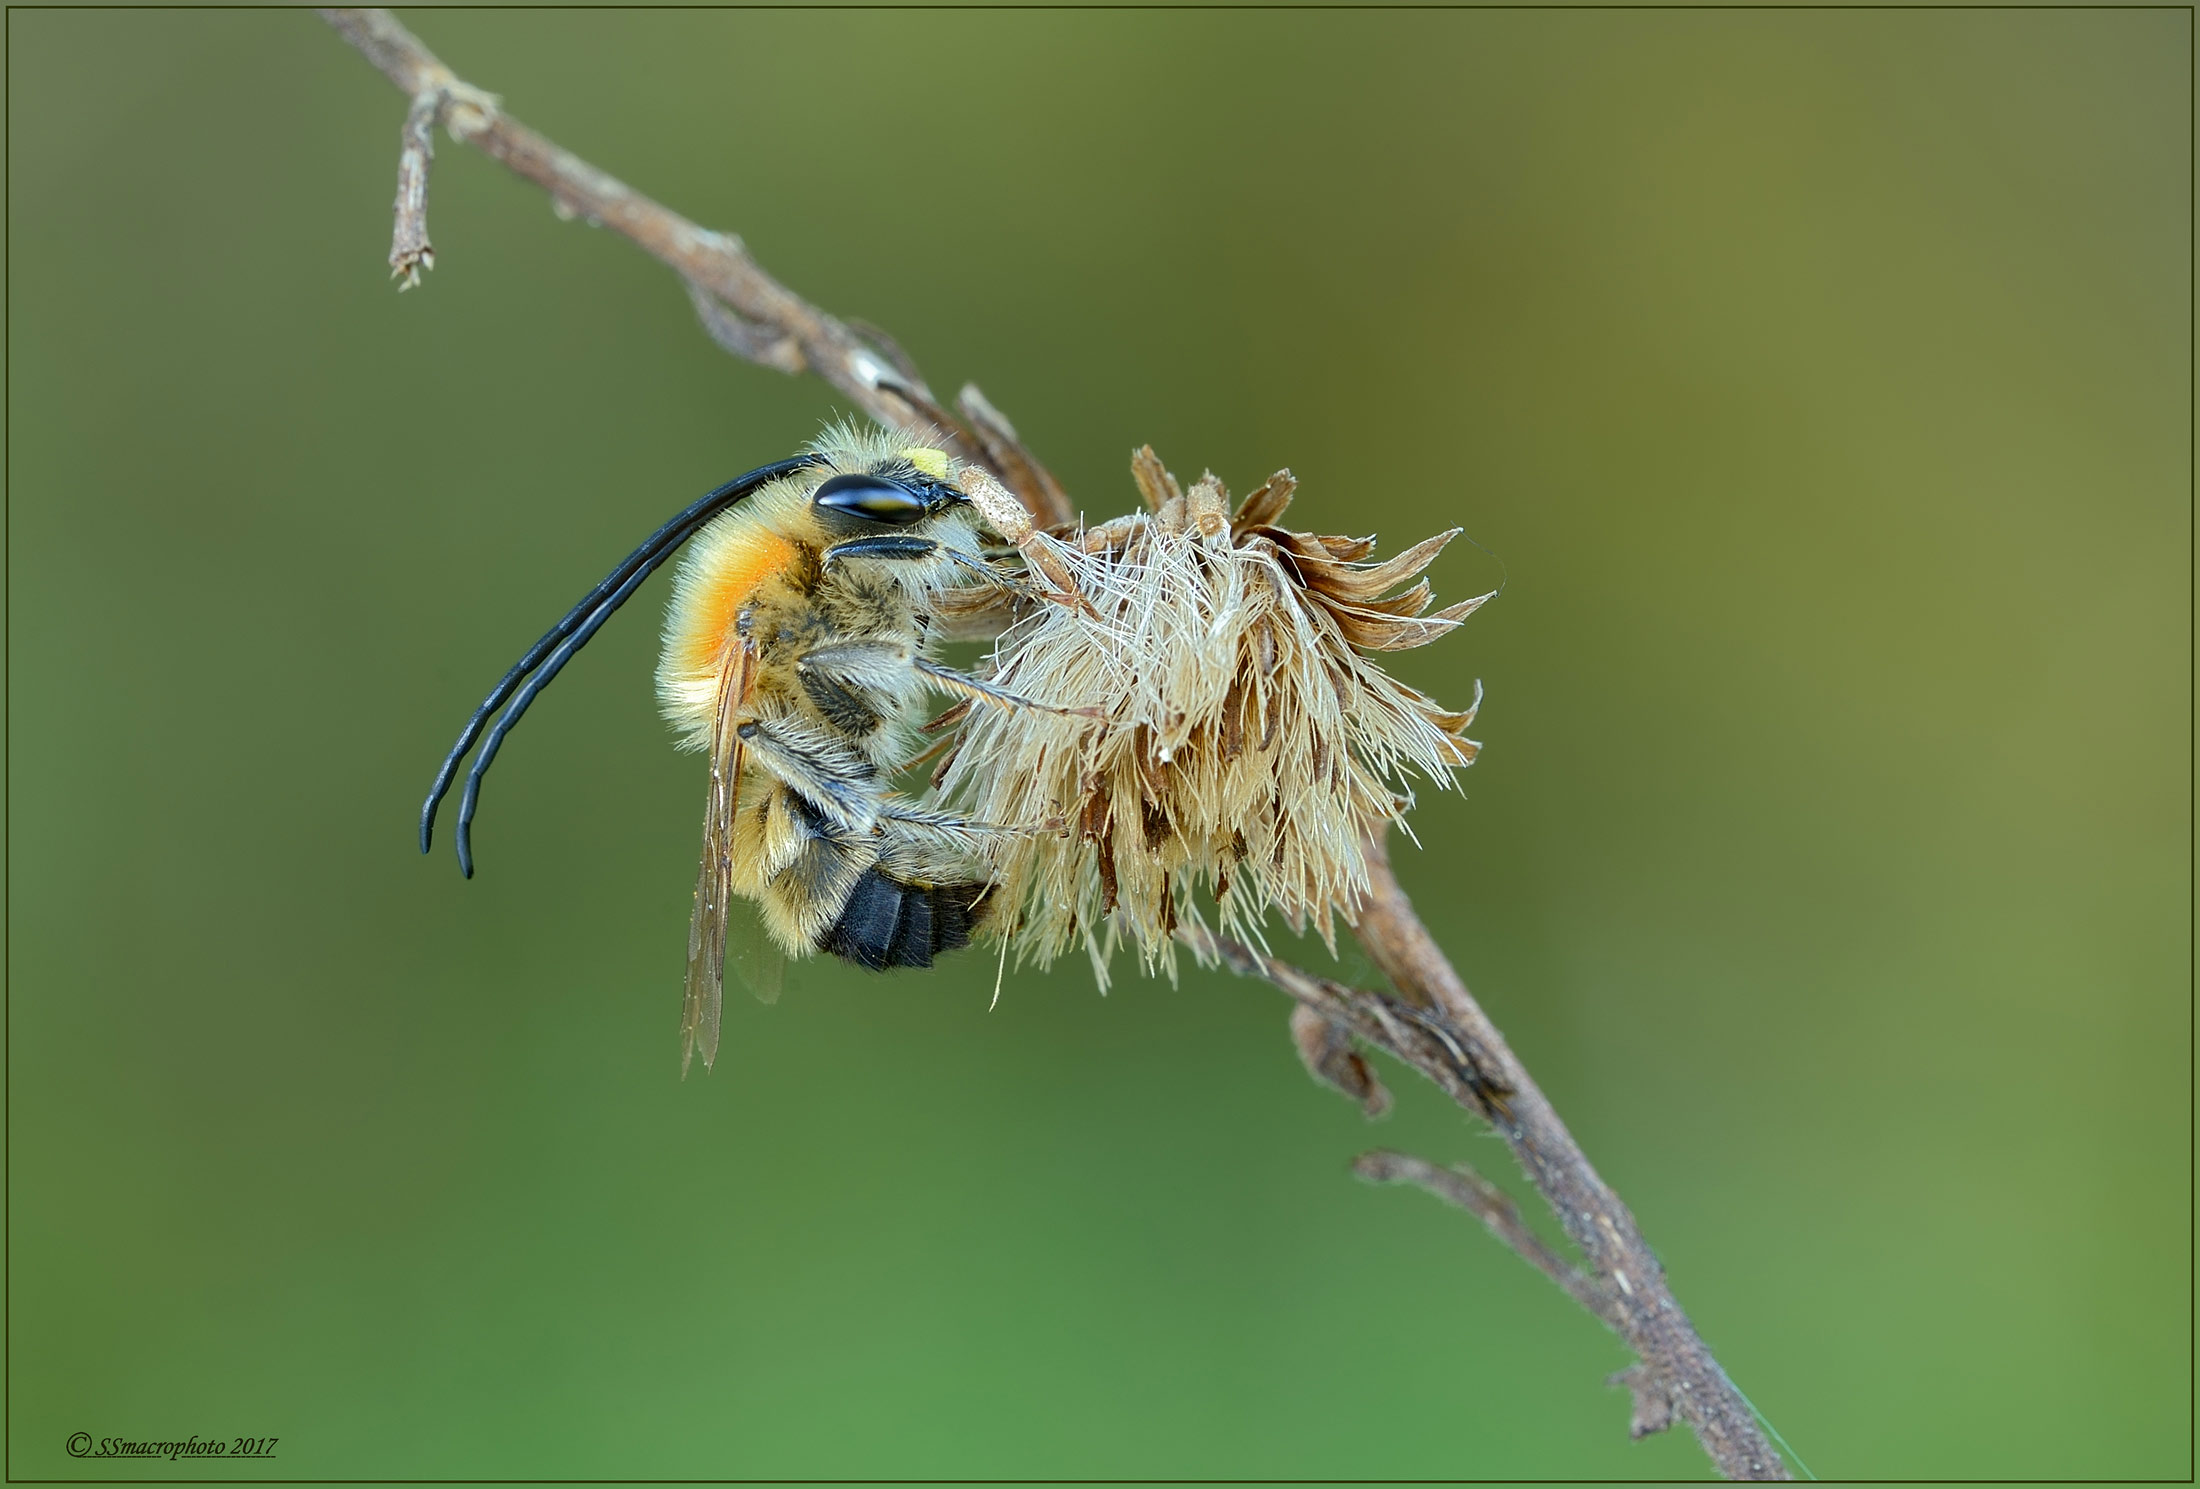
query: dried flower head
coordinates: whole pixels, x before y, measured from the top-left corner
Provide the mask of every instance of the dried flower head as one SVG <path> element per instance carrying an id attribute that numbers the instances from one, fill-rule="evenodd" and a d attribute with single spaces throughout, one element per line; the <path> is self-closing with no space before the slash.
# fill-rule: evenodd
<path id="1" fill-rule="evenodd" d="M 1458 530 L 1436 535 L 1383 562 L 1370 561 L 1375 539 L 1309 535 L 1279 525 L 1296 483 L 1281 471 L 1230 511 L 1222 484 L 1210 473 L 1185 491 L 1148 448 L 1137 452 L 1132 470 L 1152 510 L 1062 538 L 1026 535 L 1024 554 L 1082 602 L 1042 604 L 1001 635 L 993 682 L 1041 702 L 1099 709 L 1100 719 L 1028 709 L 971 708 L 962 714 L 955 751 L 936 778 L 943 799 L 975 821 L 1065 823 L 1065 834 L 1004 836 L 995 856 L 996 931 L 1042 965 L 1081 939 L 1103 984 L 1117 946 L 1135 946 L 1149 969 L 1172 962 L 1178 924 L 1203 924 L 1210 904 L 1224 932 L 1259 941 L 1262 918 L 1273 909 L 1296 931 L 1311 925 L 1333 949 L 1335 916 L 1352 921 L 1368 887 L 1362 836 L 1412 806 L 1407 768 L 1444 787 L 1480 748 L 1464 736 L 1476 706 L 1454 713 L 1391 677 L 1368 654 L 1419 647 L 1455 629 L 1489 594 L 1429 614 L 1431 587 L 1418 577 Z"/>

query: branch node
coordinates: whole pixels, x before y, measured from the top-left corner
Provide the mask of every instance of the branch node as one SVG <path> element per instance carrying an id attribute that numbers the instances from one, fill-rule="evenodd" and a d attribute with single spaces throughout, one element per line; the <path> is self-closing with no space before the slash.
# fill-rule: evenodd
<path id="1" fill-rule="evenodd" d="M 1632 1404 L 1629 1432 L 1632 1439 L 1639 1440 L 1665 1431 L 1672 1426 L 1677 1414 L 1671 1394 L 1656 1375 L 1639 1362 L 1607 1377 L 1606 1386 L 1626 1388 L 1630 1393 Z"/>
<path id="2" fill-rule="evenodd" d="M 686 280 L 690 300 L 704 329 L 714 343 L 735 356 L 791 375 L 803 373 L 807 367 L 800 345 L 786 333 L 745 318 L 704 287 Z"/>
<path id="3" fill-rule="evenodd" d="M 1388 1150 L 1373 1150 L 1355 1159 L 1354 1172 L 1365 1181 L 1380 1183 L 1411 1183 L 1479 1218 L 1491 1234 L 1553 1280 L 1589 1313 L 1617 1332 L 1624 1332 L 1609 1294 L 1598 1281 L 1569 1262 L 1530 1229 L 1510 1195 L 1463 1162 L 1446 1169 L 1419 1157 Z"/>
<path id="4" fill-rule="evenodd" d="M 1178 938 L 1205 963 L 1221 963 L 1238 975 L 1262 979 L 1351 1032 L 1357 1038 L 1420 1071 L 1463 1106 L 1514 1137 L 1514 1118 L 1508 1102 L 1514 1087 L 1495 1073 L 1505 1067 L 1440 1015 L 1404 1001 L 1321 978 L 1200 927 L 1188 926 L 1179 929 Z"/>
<path id="5" fill-rule="evenodd" d="M 1312 1077 L 1359 1104 L 1367 1120 L 1377 1120 L 1389 1112 L 1393 1099 L 1364 1058 L 1355 1050 L 1349 1030 L 1304 1004 L 1292 1006 L 1288 1027 L 1302 1062 Z"/>
<path id="6" fill-rule="evenodd" d="M 924 380 L 913 359 L 895 338 L 883 328 L 865 320 L 851 317 L 844 322 L 847 328 L 890 362 L 904 383 L 922 387 Z"/>
<path id="7" fill-rule="evenodd" d="M 440 89 L 445 100 L 442 117 L 446 132 L 455 142 L 470 142 L 494 126 L 501 109 L 501 98 L 460 80 L 446 71 L 446 77 Z"/>

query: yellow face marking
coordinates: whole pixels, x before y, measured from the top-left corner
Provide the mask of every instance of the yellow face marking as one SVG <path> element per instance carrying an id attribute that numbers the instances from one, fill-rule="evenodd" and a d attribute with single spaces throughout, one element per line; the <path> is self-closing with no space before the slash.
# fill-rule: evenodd
<path id="1" fill-rule="evenodd" d="M 922 474 L 941 480 L 947 479 L 950 471 L 950 458 L 944 451 L 928 447 L 909 447 L 901 452 L 903 458 Z"/>

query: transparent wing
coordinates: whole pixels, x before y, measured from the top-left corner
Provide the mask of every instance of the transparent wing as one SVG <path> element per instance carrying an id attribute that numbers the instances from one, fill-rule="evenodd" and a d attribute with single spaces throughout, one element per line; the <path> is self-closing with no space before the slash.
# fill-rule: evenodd
<path id="1" fill-rule="evenodd" d="M 728 918 L 727 935 L 727 958 L 739 979 L 759 1001 L 767 1005 L 776 1003 L 783 989 L 787 964 L 786 954 L 766 928 L 760 911 L 751 904 L 733 908 Z"/>
<path id="2" fill-rule="evenodd" d="M 682 1023 L 682 1078 L 699 1046 L 707 1070 L 714 1063 L 719 1042 L 736 815 L 743 753 L 735 719 L 753 678 L 753 655 L 743 640 L 729 639 L 720 663 L 718 698 L 711 739 L 709 780 L 701 857 L 691 923 Z"/>

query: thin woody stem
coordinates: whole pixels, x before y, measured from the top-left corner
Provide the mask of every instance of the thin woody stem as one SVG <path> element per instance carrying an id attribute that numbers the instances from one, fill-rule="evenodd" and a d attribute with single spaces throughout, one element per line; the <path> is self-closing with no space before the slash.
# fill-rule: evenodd
<path id="1" fill-rule="evenodd" d="M 1521 1223 L 1509 1200 L 1478 1174 L 1450 1174 L 1427 1161 L 1387 1152 L 1364 1155 L 1356 1167 L 1364 1178 L 1412 1181 L 1481 1217 L 1497 1237 L 1555 1281 L 1634 1350 L 1642 1363 L 1613 1381 L 1630 1387 L 1636 1397 L 1635 1436 L 1659 1429 L 1676 1414 L 1689 1425 L 1723 1476 L 1736 1479 L 1790 1478 L 1741 1398 L 1666 1289 L 1662 1268 L 1636 1229 L 1631 1214 L 1595 1172 L 1543 1095 L 1437 947 L 1394 878 L 1380 837 L 1366 844 L 1372 888 L 1356 928 L 1360 941 L 1398 990 L 1397 997 L 1339 984 L 1193 926 L 1179 930 L 1179 940 L 1241 975 L 1263 979 L 1363 1043 L 1413 1068 L 1501 1134 L 1591 1266 L 1586 1274 L 1556 1256 Z"/>
<path id="2" fill-rule="evenodd" d="M 1366 1181 L 1382 1183 L 1412 1183 L 1481 1219 L 1494 1236 L 1551 1279 L 1590 1314 L 1617 1330 L 1618 1324 L 1609 1291 L 1565 1259 L 1532 1231 L 1507 1193 L 1465 1164 L 1444 1167 L 1421 1158 L 1389 1150 L 1372 1150 L 1355 1160 L 1354 1171 Z"/>
<path id="3" fill-rule="evenodd" d="M 1355 927 L 1360 942 L 1402 995 L 1435 1009 L 1458 1038 L 1492 1063 L 1492 1074 L 1507 1088 L 1506 1119 L 1494 1124 L 1589 1264 L 1589 1271 L 1608 1293 L 1613 1327 L 1637 1355 L 1724 1476 L 1735 1479 L 1784 1479 L 1790 1476 L 1744 1400 L 1694 1329 L 1665 1283 L 1663 1268 L 1641 1235 L 1630 1211 L 1596 1172 L 1560 1118 L 1428 932 L 1393 874 L 1383 838 L 1371 835 L 1367 848 L 1372 890 Z"/>
<path id="4" fill-rule="evenodd" d="M 441 90 L 428 90 L 415 95 L 402 128 L 398 187 L 394 205 L 393 241 L 389 259 L 393 277 L 399 280 L 401 290 L 418 286 L 422 268 L 433 269 L 434 253 L 428 236 L 426 216 L 433 127 L 444 100 Z"/>
<path id="5" fill-rule="evenodd" d="M 1058 486 L 1003 421 L 975 435 L 949 413 L 922 380 L 870 345 L 847 323 L 824 312 L 762 270 L 736 236 L 705 229 L 556 145 L 507 114 L 497 99 L 461 80 L 385 9 L 325 9 L 319 14 L 412 100 L 436 98 L 438 115 L 453 138 L 467 143 L 549 192 L 559 213 L 616 231 L 674 270 L 693 289 L 721 301 L 734 322 L 704 321 L 722 347 L 784 371 L 813 370 L 876 421 L 892 428 L 939 431 L 962 457 L 995 471 L 1045 526 L 1073 522 L 1077 516 Z M 743 325 L 745 336 L 719 334 L 733 323 Z M 398 235 L 406 232 L 401 194 Z M 419 171 L 424 208 L 425 165 Z"/>

